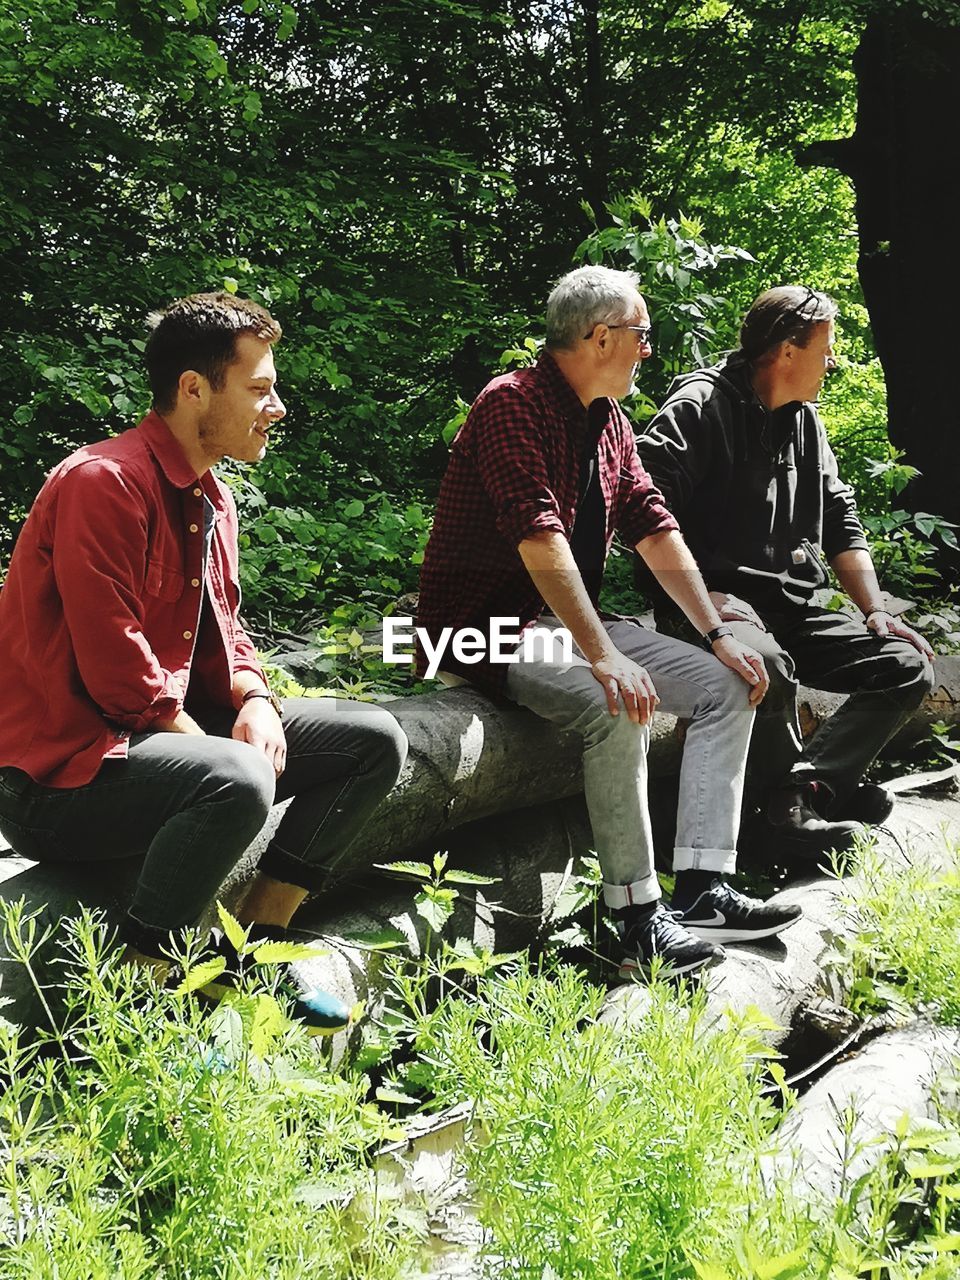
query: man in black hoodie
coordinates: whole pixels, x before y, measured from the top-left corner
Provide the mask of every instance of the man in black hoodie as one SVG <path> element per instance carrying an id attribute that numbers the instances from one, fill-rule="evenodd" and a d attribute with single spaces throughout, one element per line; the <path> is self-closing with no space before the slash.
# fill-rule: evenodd
<path id="1" fill-rule="evenodd" d="M 893 799 L 883 787 L 861 782 L 865 769 L 933 686 L 932 649 L 917 632 L 887 611 L 850 487 L 843 482 L 815 406 L 825 374 L 833 365 L 835 302 L 806 287 L 784 286 L 762 293 L 743 320 L 739 349 L 719 365 L 677 378 L 664 405 L 638 440 L 639 455 L 678 522 L 724 622 L 764 656 L 772 685 L 756 719 L 750 761 L 751 776 L 761 798 L 761 825 L 785 854 L 819 856 L 826 848 L 847 848 L 863 823 L 879 823 L 889 814 Z M 853 695 L 804 745 L 800 734 L 796 700 L 798 683 Z M 828 563 L 863 619 L 816 607 L 810 597 L 828 582 Z M 659 629 L 682 635 L 683 621 L 661 593 L 655 601 Z"/>

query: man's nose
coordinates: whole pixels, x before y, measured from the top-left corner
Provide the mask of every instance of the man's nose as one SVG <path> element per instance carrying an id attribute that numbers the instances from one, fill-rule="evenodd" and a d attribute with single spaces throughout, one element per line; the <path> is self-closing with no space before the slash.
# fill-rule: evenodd
<path id="1" fill-rule="evenodd" d="M 284 417 L 286 413 L 286 409 L 284 404 L 275 390 L 271 393 L 271 402 L 268 407 L 268 411 L 273 418 L 278 419 Z"/>

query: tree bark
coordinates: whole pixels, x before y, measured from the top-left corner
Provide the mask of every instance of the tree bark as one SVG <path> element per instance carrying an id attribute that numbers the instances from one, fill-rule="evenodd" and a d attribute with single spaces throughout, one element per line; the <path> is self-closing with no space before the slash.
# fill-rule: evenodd
<path id="1" fill-rule="evenodd" d="M 960 115 L 960 28 L 922 18 L 918 6 L 874 14 L 866 24 L 854 60 L 858 89 L 857 126 L 852 138 L 812 145 L 800 157 L 801 163 L 830 165 L 848 174 L 854 184 L 860 243 L 858 271 L 886 381 L 889 438 L 922 473 L 907 492 L 910 505 L 960 523 L 960 406 L 953 383 L 960 293 L 960 258 L 953 244 L 959 152 L 956 128 Z M 960 559 L 952 558 L 953 575 L 960 571 Z"/>

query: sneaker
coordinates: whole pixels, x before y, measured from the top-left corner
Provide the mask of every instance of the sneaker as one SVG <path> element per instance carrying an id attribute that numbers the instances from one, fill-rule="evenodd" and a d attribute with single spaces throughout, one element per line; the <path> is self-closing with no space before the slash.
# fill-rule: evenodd
<path id="1" fill-rule="evenodd" d="M 338 997 L 321 989 L 310 986 L 301 979 L 297 962 L 284 962 L 280 988 L 292 1003 L 290 1014 L 292 1020 L 301 1024 L 311 1036 L 333 1034 L 350 1026 L 350 1010 Z M 215 934 L 210 948 L 213 958 L 221 957 L 227 962 L 224 970 L 200 989 L 198 994 L 216 1002 L 222 1000 L 227 993 L 237 990 L 242 975 L 254 972 L 258 964 L 254 954 L 239 955 L 224 933 Z M 265 943 L 276 942 L 317 947 L 316 939 L 279 926 L 253 925 L 251 929 L 250 941 Z"/>
<path id="2" fill-rule="evenodd" d="M 743 895 L 724 882 L 719 880 L 700 895 L 690 907 L 677 914 L 677 920 L 686 930 L 703 940 L 725 942 L 758 940 L 778 934 L 800 919 L 803 913 L 800 905 L 786 905 L 774 900 L 763 901 Z"/>
<path id="3" fill-rule="evenodd" d="M 763 821 L 768 835 L 776 842 L 776 852 L 796 853 L 801 856 L 833 850 L 841 852 L 851 849 L 857 836 L 865 834 L 861 822 L 850 820 L 829 820 L 821 816 L 814 806 L 814 789 L 809 786 L 782 789 L 773 793 L 769 800 Z"/>
<path id="4" fill-rule="evenodd" d="M 891 815 L 895 802 L 893 794 L 880 784 L 861 782 L 845 800 L 833 804 L 829 811 L 832 817 L 853 821 L 868 825 L 879 825 Z"/>
<path id="5" fill-rule="evenodd" d="M 664 974 L 677 975 L 697 972 L 709 964 L 718 962 L 726 956 L 723 948 L 699 938 L 677 921 L 675 914 L 659 902 L 654 912 L 636 920 L 637 908 L 627 907 L 617 913 L 617 928 L 621 935 L 623 954 L 619 972 L 621 977 L 626 978 L 638 973 L 648 973 L 653 957 L 660 957 Z"/>

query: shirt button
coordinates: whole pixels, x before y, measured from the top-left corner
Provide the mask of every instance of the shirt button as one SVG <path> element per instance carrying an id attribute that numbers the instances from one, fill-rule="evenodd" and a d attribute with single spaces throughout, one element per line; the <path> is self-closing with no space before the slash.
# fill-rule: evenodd
<path id="1" fill-rule="evenodd" d="M 186 640 L 190 640 L 192 637 L 192 631 L 186 629 L 183 633 L 183 638 Z"/>
<path id="2" fill-rule="evenodd" d="M 191 579 L 191 586 L 195 588 L 200 587 L 200 579 L 195 577 Z"/>
<path id="3" fill-rule="evenodd" d="M 202 497 L 202 490 L 198 487 L 193 489 L 193 495 L 196 497 Z"/>
<path id="4" fill-rule="evenodd" d="M 199 528 L 197 524 L 193 523 L 189 525 L 189 532 L 194 533 L 198 532 Z"/>

